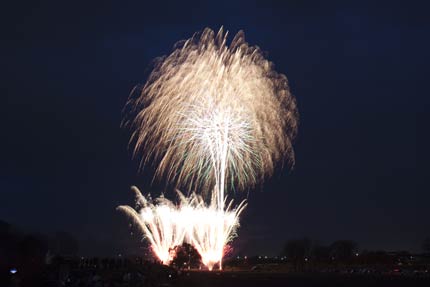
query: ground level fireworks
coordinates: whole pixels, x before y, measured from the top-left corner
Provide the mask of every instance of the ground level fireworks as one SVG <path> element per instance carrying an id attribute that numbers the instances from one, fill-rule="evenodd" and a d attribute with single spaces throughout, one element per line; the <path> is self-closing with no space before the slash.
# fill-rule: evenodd
<path id="1" fill-rule="evenodd" d="M 188 242 L 197 250 L 201 257 L 203 263 L 210 271 L 217 264 L 219 269 L 222 269 L 222 259 L 224 255 L 226 244 L 235 237 L 237 229 L 239 225 L 239 216 L 247 204 L 243 201 L 237 207 L 233 207 L 233 201 L 229 202 L 225 209 L 219 209 L 214 197 L 210 204 L 206 204 L 202 197 L 196 194 L 191 194 L 188 198 L 178 191 L 179 202 L 178 205 L 163 197 L 157 198 L 155 205 L 150 198 L 145 198 L 135 186 L 131 188 L 135 192 L 138 207 L 137 211 L 129 206 L 121 206 L 117 208 L 123 211 L 130 216 L 141 230 L 144 236 L 149 242 L 153 252 L 163 264 L 169 264 L 173 259 L 176 247 L 182 245 L 183 242 Z"/>

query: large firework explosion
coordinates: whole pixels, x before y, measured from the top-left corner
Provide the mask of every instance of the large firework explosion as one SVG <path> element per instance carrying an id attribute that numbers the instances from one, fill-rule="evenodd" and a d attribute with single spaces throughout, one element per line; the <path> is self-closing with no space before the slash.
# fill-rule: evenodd
<path id="1" fill-rule="evenodd" d="M 243 32 L 239 32 L 228 47 L 227 34 L 222 29 L 216 34 L 210 29 L 206 28 L 201 34 L 195 34 L 192 38 L 177 44 L 175 50 L 168 56 L 159 59 L 141 92 L 140 96 L 129 101 L 135 116 L 128 122 L 134 130 L 132 137 L 135 155 L 142 155 L 142 167 L 149 162 L 156 162 L 156 176 L 188 190 L 209 191 L 216 185 L 219 192 L 223 193 L 225 186 L 235 189 L 249 188 L 262 181 L 265 176 L 271 175 L 276 164 L 285 160 L 293 164 L 294 156 L 292 146 L 292 141 L 296 134 L 298 117 L 295 100 L 290 93 L 286 76 L 275 71 L 272 63 L 266 60 L 258 47 L 248 45 L 245 41 Z M 222 193 L 217 201 L 222 202 Z"/>
<path id="2" fill-rule="evenodd" d="M 127 106 L 131 116 L 124 122 L 133 130 L 131 141 L 135 155 L 142 155 L 141 168 L 152 162 L 156 167 L 155 178 L 163 179 L 168 183 L 189 190 L 189 198 L 180 194 L 181 202 L 177 205 L 164 198 L 159 199 L 157 204 L 148 203 L 143 196 L 138 197 L 143 206 L 140 215 L 130 207 L 120 207 L 134 217 L 149 240 L 156 255 L 164 262 L 169 261 L 169 250 L 186 238 L 199 252 L 205 265 L 210 269 L 218 262 L 220 267 L 224 245 L 231 239 L 239 223 L 238 217 L 245 205 L 243 201 L 236 209 L 230 203 L 226 205 L 225 191 L 251 188 L 272 174 L 277 164 L 285 162 L 294 163 L 292 143 L 297 131 L 298 117 L 295 99 L 289 92 L 287 77 L 273 70 L 273 64 L 264 58 L 259 48 L 245 43 L 243 32 L 239 32 L 227 46 L 227 34 L 222 29 L 216 34 L 207 27 L 203 32 L 177 44 L 170 55 L 158 59 L 153 70 L 138 96 L 130 99 Z M 206 202 L 202 196 L 197 196 L 195 192 L 205 195 Z"/>

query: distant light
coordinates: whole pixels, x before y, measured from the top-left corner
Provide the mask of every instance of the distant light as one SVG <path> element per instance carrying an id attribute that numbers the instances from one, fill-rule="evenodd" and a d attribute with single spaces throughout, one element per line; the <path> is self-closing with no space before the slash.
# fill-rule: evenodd
<path id="1" fill-rule="evenodd" d="M 10 273 L 13 274 L 17 273 L 17 269 L 13 268 L 11 270 L 10 268 Z"/>
<path id="2" fill-rule="evenodd" d="M 355 256 L 359 256 L 359 253 L 356 253 Z"/>
<path id="3" fill-rule="evenodd" d="M 305 258 L 306 263 L 308 260 L 308 258 Z"/>
<path id="4" fill-rule="evenodd" d="M 263 257 L 266 259 L 269 257 L 265 256 Z"/>
<path id="5" fill-rule="evenodd" d="M 171 276 L 173 275 L 169 274 L 169 278 L 173 277 Z"/>
<path id="6" fill-rule="evenodd" d="M 122 254 L 118 254 L 118 257 L 122 257 Z"/>
<path id="7" fill-rule="evenodd" d="M 263 257 L 259 256 L 257 257 L 260 259 Z"/>
<path id="8" fill-rule="evenodd" d="M 247 256 L 244 256 L 245 261 L 247 258 Z"/>

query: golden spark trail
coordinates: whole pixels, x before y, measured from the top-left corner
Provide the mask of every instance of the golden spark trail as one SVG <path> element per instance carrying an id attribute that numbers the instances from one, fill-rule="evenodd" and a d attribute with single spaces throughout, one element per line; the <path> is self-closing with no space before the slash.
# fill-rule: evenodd
<path id="1" fill-rule="evenodd" d="M 159 59 L 138 97 L 131 98 L 127 106 L 134 112 L 126 123 L 134 130 L 131 140 L 134 145 L 135 155 L 143 154 L 141 163 L 142 167 L 151 162 L 157 163 L 156 178 L 164 179 L 183 189 L 211 192 L 216 184 L 219 204 L 223 201 L 223 193 L 226 186 L 233 187 L 238 190 L 252 187 L 272 174 L 277 163 L 284 160 L 294 163 L 292 141 L 297 132 L 298 116 L 295 99 L 289 92 L 287 77 L 273 70 L 273 64 L 264 58 L 259 48 L 250 46 L 245 42 L 243 32 L 239 32 L 227 47 L 227 34 L 221 29 L 216 35 L 211 29 L 206 29 L 200 34 L 195 34 L 192 38 L 177 44 L 175 50 L 168 56 Z"/>
<path id="2" fill-rule="evenodd" d="M 297 134 L 298 116 L 295 98 L 290 94 L 287 77 L 275 71 L 272 63 L 266 59 L 258 47 L 248 45 L 242 32 L 237 33 L 228 46 L 227 35 L 222 28 L 217 33 L 207 28 L 202 33 L 196 34 L 188 40 L 177 43 L 170 55 L 158 59 L 139 95 L 130 98 L 126 106 L 128 116 L 123 123 L 133 130 L 130 141 L 135 156 L 141 155 L 141 168 L 152 162 L 156 167 L 154 179 L 164 180 L 178 188 L 184 188 L 190 192 L 188 198 L 178 193 L 181 200 L 177 205 L 164 198 L 159 199 L 157 204 L 150 203 L 140 194 L 142 208 L 139 213 L 127 206 L 119 207 L 135 219 L 150 242 L 155 254 L 165 263 L 169 261 L 169 250 L 185 240 L 189 241 L 199 252 L 205 265 L 211 270 L 217 262 L 221 268 L 224 245 L 232 239 L 239 224 L 239 216 L 246 204 L 243 202 L 233 209 L 232 202 L 226 203 L 226 195 L 229 190 L 241 190 L 253 187 L 272 175 L 278 163 L 294 164 L 293 140 Z"/>

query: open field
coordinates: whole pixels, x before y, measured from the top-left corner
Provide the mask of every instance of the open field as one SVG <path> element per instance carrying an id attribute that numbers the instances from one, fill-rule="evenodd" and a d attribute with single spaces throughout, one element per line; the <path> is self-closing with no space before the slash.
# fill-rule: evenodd
<path id="1" fill-rule="evenodd" d="M 430 277 L 423 278 L 403 276 L 387 275 L 355 275 L 321 274 L 291 274 L 271 273 L 249 272 L 188 272 L 179 277 L 173 286 L 196 286 L 203 287 L 222 286 L 273 287 L 277 286 L 300 287 L 304 287 L 333 286 L 337 287 L 348 286 L 358 287 L 369 286 L 387 287 L 408 286 L 430 286 Z"/>

